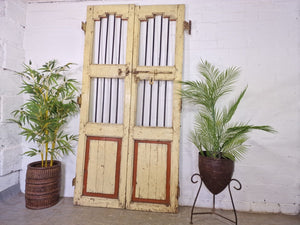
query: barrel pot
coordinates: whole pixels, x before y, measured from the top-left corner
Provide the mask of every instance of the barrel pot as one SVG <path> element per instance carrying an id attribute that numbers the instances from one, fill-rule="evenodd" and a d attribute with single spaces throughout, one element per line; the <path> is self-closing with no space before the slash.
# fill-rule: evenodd
<path id="1" fill-rule="evenodd" d="M 61 162 L 57 161 L 53 161 L 53 166 L 41 167 L 41 161 L 39 161 L 28 164 L 27 169 L 26 178 L 26 182 L 25 197 L 26 207 L 30 209 L 41 209 L 50 207 L 58 203 L 60 195 L 61 166 Z M 48 165 L 50 165 L 50 161 L 48 161 Z"/>

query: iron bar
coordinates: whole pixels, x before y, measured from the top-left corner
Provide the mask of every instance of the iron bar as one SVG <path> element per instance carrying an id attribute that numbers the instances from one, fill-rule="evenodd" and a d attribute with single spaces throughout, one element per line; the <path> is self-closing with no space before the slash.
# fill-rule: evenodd
<path id="1" fill-rule="evenodd" d="M 113 18 L 113 33 L 112 37 L 113 35 L 112 40 L 112 53 L 111 60 L 111 64 L 114 64 L 114 49 L 115 45 L 114 47 L 115 43 L 115 22 L 116 18 L 114 13 Z"/>
<path id="2" fill-rule="evenodd" d="M 95 121 L 94 120 L 95 124 L 97 122 L 98 106 L 98 98 L 99 78 L 96 78 L 96 88 L 95 109 L 95 115 L 94 119 Z M 101 43 L 101 36 L 102 20 L 103 19 L 99 18 L 99 40 L 98 44 L 99 42 L 98 51 L 98 56 L 97 61 L 99 65 L 100 63 L 100 53 L 101 47 L 100 49 Z"/>
<path id="3" fill-rule="evenodd" d="M 111 64 L 115 63 L 114 62 L 114 48 L 115 32 L 115 15 L 113 15 L 113 25 L 112 32 L 113 30 L 112 39 L 112 45 L 111 60 Z M 111 123 L 111 118 L 112 110 L 111 106 L 112 108 L 112 78 L 110 78 L 110 87 L 109 104 L 109 123 Z"/>
<path id="4" fill-rule="evenodd" d="M 106 34 L 105 47 L 104 64 L 107 64 L 107 49 L 108 39 L 109 23 L 109 14 L 106 14 L 107 21 Z M 102 111 L 102 116 L 101 121 L 103 124 L 104 120 L 104 114 L 105 108 L 104 110 L 105 104 L 105 86 L 106 80 L 107 79 L 103 78 L 103 94 Z"/>
<path id="5" fill-rule="evenodd" d="M 117 63 L 120 64 L 120 57 L 121 47 L 121 43 L 122 27 L 122 18 L 120 18 L 120 23 L 119 38 L 119 42 L 118 55 L 118 59 Z M 119 78 L 117 78 L 117 92 L 116 107 L 116 123 L 118 123 L 118 117 L 119 101 Z"/>
<path id="6" fill-rule="evenodd" d="M 142 109 L 142 126 L 144 126 L 144 121 L 145 117 L 144 119 L 145 105 L 145 95 L 146 83 L 144 79 L 143 86 L 143 94 Z M 147 64 L 147 58 L 148 42 L 148 20 L 147 18 L 146 27 L 146 31 L 145 46 L 145 55 L 144 66 L 148 65 Z"/>
<path id="7" fill-rule="evenodd" d="M 153 33 L 152 31 L 153 35 L 152 33 L 153 38 L 152 43 L 152 66 L 154 66 L 154 54 L 155 46 L 154 48 L 155 44 L 155 21 L 156 23 L 155 19 L 155 15 L 154 14 L 153 21 Z M 151 126 L 151 121 L 152 105 L 153 84 L 151 84 L 150 87 L 150 99 L 149 114 L 149 126 Z"/>
<path id="8" fill-rule="evenodd" d="M 163 17 L 161 14 L 160 18 L 161 16 L 160 25 L 160 39 L 159 56 L 159 63 L 158 61 L 159 66 L 161 66 L 161 62 L 162 46 L 162 35 L 163 21 Z M 156 126 L 158 126 L 158 122 L 159 110 L 159 102 L 160 86 L 160 82 L 158 79 L 157 90 L 157 104 L 156 121 Z"/>
<path id="9" fill-rule="evenodd" d="M 163 17 L 161 14 L 161 20 L 160 24 L 161 22 L 160 27 L 160 45 L 159 50 L 160 48 L 159 57 L 159 66 L 161 66 L 161 61 L 162 47 L 162 36 L 163 22 Z"/>
<path id="10" fill-rule="evenodd" d="M 107 64 L 107 55 L 108 45 L 107 47 L 108 43 L 108 39 L 109 25 L 109 14 L 106 14 L 107 22 L 106 33 L 105 48 L 105 53 L 104 64 Z"/>
<path id="11" fill-rule="evenodd" d="M 170 34 L 170 18 L 168 18 L 168 24 L 167 28 L 168 26 L 167 31 L 167 43 L 166 58 L 166 66 L 168 66 L 168 62 L 169 48 Z"/>
<path id="12" fill-rule="evenodd" d="M 170 18 L 168 18 L 167 29 L 167 42 L 166 57 L 166 66 L 168 66 L 168 61 L 169 47 L 170 31 Z M 164 114 L 163 125 L 165 128 L 166 124 L 166 109 L 167 93 L 167 81 L 165 81 L 165 89 L 164 104 Z"/>

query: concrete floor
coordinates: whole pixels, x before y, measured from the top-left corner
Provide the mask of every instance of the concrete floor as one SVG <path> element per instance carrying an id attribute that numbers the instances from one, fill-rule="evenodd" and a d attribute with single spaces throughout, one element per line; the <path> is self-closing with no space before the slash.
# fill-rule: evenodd
<path id="1" fill-rule="evenodd" d="M 24 197 L 23 193 L 0 201 L 0 225 L 122 225 L 126 224 L 133 225 L 154 225 L 189 224 L 191 207 L 180 207 L 178 214 L 143 212 L 118 209 L 97 208 L 87 207 L 73 206 L 72 198 L 62 198 L 58 204 L 50 208 L 41 210 L 30 210 L 25 208 Z M 300 225 L 300 215 L 296 216 L 291 216 L 279 214 L 259 214 L 238 212 L 238 225 Z M 194 225 L 220 225 L 233 224 L 225 220 L 214 215 L 203 215 L 199 216 L 195 215 L 193 219 Z M 232 211 L 219 211 L 224 215 L 233 216 Z M 198 211 L 204 209 L 196 209 Z"/>

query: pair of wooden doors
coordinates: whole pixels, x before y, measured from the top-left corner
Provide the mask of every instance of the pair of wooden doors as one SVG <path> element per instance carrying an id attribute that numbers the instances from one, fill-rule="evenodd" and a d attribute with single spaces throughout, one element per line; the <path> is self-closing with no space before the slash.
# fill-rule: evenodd
<path id="1" fill-rule="evenodd" d="M 113 5 L 108 6 L 88 6 L 87 14 L 83 73 L 82 88 L 82 100 L 80 116 L 80 130 L 77 157 L 74 204 L 79 205 L 94 206 L 165 212 L 176 212 L 178 205 L 178 182 L 180 113 L 181 101 L 178 94 L 182 70 L 184 19 L 184 5 L 137 6 L 133 5 Z"/>

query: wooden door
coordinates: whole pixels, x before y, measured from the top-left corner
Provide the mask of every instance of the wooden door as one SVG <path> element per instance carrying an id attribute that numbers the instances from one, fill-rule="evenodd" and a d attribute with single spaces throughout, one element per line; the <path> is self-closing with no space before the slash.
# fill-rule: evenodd
<path id="1" fill-rule="evenodd" d="M 178 174 L 179 152 L 180 110 L 181 103 L 178 93 L 180 86 L 177 81 L 181 80 L 183 41 L 184 5 L 144 6 L 123 5 L 119 6 L 88 6 L 85 46 L 80 131 L 78 147 L 75 194 L 73 203 L 81 205 L 123 208 L 142 210 L 175 212 L 178 206 Z"/>
<path id="2" fill-rule="evenodd" d="M 184 6 L 180 5 L 172 6 L 167 5 L 163 6 L 146 6 L 136 7 L 135 16 L 133 64 L 131 112 L 129 143 L 127 190 L 127 208 L 134 209 L 157 211 L 175 212 L 178 206 L 178 175 L 179 153 L 180 112 L 181 102 L 178 93 L 180 85 L 177 81 L 181 81 L 182 65 L 183 39 Z"/>

